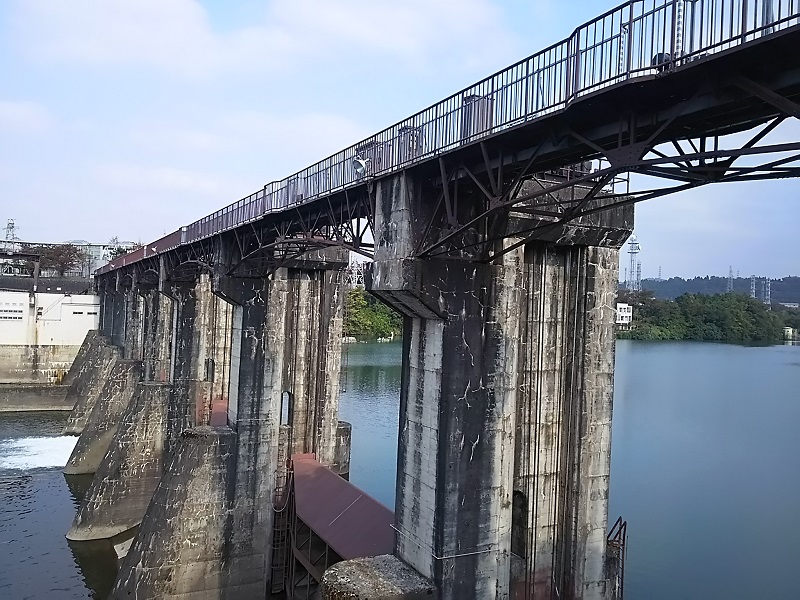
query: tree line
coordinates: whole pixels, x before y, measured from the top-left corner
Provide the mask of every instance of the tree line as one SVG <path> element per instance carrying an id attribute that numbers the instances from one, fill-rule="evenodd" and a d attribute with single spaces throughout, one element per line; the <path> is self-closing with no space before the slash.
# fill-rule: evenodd
<path id="1" fill-rule="evenodd" d="M 359 338 L 370 338 L 389 337 L 393 335 L 399 335 L 402 331 L 402 317 L 396 312 L 368 293 L 363 288 L 357 287 L 347 291 L 344 304 L 344 318 L 343 331 L 344 335 Z"/>
<path id="2" fill-rule="evenodd" d="M 53 271 L 60 277 L 64 277 L 68 272 L 83 271 L 83 267 L 88 264 L 91 259 L 90 255 L 80 247 L 71 243 L 57 244 L 45 244 L 17 242 L 20 251 L 31 254 L 38 254 L 40 258 L 39 262 L 41 271 Z M 116 238 L 112 238 L 108 252 L 108 259 L 112 260 L 131 251 L 130 247 L 115 245 L 119 243 Z M 34 260 L 26 259 L 21 263 L 28 274 L 32 274 L 34 269 Z"/>
<path id="3" fill-rule="evenodd" d="M 800 327 L 800 311 L 777 308 L 772 310 L 761 302 L 746 295 L 733 293 L 707 295 L 703 294 L 683 294 L 673 301 L 657 299 L 650 290 L 636 293 L 626 292 L 620 294 L 620 301 L 630 303 L 634 308 L 634 328 L 629 331 L 619 331 L 619 337 L 642 340 L 688 340 L 717 341 L 742 344 L 760 344 L 777 342 L 783 339 L 783 328 L 787 326 L 795 328 Z"/>

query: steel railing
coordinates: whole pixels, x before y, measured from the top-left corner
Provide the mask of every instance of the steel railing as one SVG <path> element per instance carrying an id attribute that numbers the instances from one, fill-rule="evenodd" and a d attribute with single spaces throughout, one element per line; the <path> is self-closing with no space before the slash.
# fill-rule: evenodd
<path id="1" fill-rule="evenodd" d="M 362 141 L 280 181 L 269 183 L 262 189 L 180 229 L 180 243 L 193 242 L 280 211 L 295 207 L 361 183 L 365 177 L 386 175 L 462 146 L 561 110 L 583 96 L 629 79 L 674 69 L 710 54 L 717 53 L 800 23 L 800 0 L 634 0 L 615 8 L 576 29 L 570 37 L 535 54 Z M 352 163 L 357 157 L 365 160 L 367 171 L 359 174 Z"/>

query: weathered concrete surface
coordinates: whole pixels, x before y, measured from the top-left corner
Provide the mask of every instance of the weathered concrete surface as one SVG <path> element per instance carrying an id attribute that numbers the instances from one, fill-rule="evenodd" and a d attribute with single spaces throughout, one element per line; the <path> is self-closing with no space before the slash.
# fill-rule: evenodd
<path id="1" fill-rule="evenodd" d="M 211 383 L 211 395 L 209 403 L 205 407 L 206 413 L 200 422 L 214 426 L 228 425 L 228 416 L 229 394 L 231 382 L 231 358 L 233 339 L 233 305 L 214 294 L 212 309 L 204 326 L 209 335 L 207 342 L 211 350 L 208 360 L 207 378 Z"/>
<path id="2" fill-rule="evenodd" d="M 525 566 L 534 577 L 526 584 L 536 597 L 548 597 L 552 583 L 571 590 L 576 598 L 606 598 L 605 563 L 610 464 L 614 353 L 614 305 L 618 278 L 616 249 L 596 247 L 531 247 L 526 250 L 527 288 L 521 310 L 523 321 L 515 458 L 514 487 L 515 500 L 523 510 L 517 516 L 519 537 L 515 554 L 525 558 Z M 523 576 L 518 576 L 517 587 L 523 585 Z"/>
<path id="3" fill-rule="evenodd" d="M 233 563 L 252 560 L 249 556 L 239 557 L 229 543 L 231 528 L 235 526 L 230 511 L 233 479 L 235 475 L 235 433 L 227 427 L 214 428 L 205 426 L 184 430 L 179 439 L 131 549 L 120 565 L 119 574 L 111 598 L 213 599 L 228 598 L 264 598 L 263 577 L 239 581 L 237 585 L 228 585 L 226 571 L 248 572 L 252 569 L 239 569 Z"/>
<path id="4" fill-rule="evenodd" d="M 106 313 L 104 304 L 104 310 L 101 314 L 105 315 L 103 331 L 106 336 L 116 347 L 121 348 L 125 345 L 126 327 L 126 321 L 128 313 L 127 298 L 129 295 L 129 291 L 121 287 L 119 280 L 117 283 L 117 289 L 111 290 L 107 290 L 104 295 L 109 305 L 108 311 Z"/>
<path id="5" fill-rule="evenodd" d="M 343 434 L 337 437 L 342 304 L 342 270 L 346 265 L 346 251 L 321 252 L 326 261 L 300 260 L 278 270 L 269 280 L 220 277 L 213 282 L 204 273 L 195 281 L 160 286 L 171 301 L 174 332 L 170 349 L 172 392 L 160 406 L 140 400 L 125 417 L 81 507 L 68 538 L 103 538 L 144 522 L 136 543 L 121 567 L 117 594 L 135 593 L 142 597 L 264 597 L 272 583 L 273 501 L 286 485 L 286 469 L 279 456 L 289 456 L 292 448 L 317 452 L 323 462 L 349 464 Z M 146 291 L 142 295 L 142 353 L 147 374 L 158 376 L 156 355 L 164 357 L 165 321 L 162 299 Z M 143 510 L 160 474 L 157 461 L 161 457 L 170 465 L 146 514 Z M 289 422 L 281 424 L 281 405 L 286 401 Z M 235 429 L 203 426 L 230 421 Z M 209 516 L 195 527 L 192 523 L 197 514 Z M 149 439 L 145 448 L 136 447 L 136 440 Z M 143 459 L 131 457 L 135 450 Z"/>
<path id="6" fill-rule="evenodd" d="M 334 460 L 338 422 L 338 378 L 342 309 L 341 277 L 339 273 L 328 273 L 318 267 L 343 269 L 347 261 L 337 253 L 326 252 L 325 256 L 333 254 L 334 261 L 299 261 L 293 269 L 279 268 L 269 281 L 220 277 L 214 281 L 214 292 L 232 306 L 230 347 L 232 353 L 228 418 L 235 422 L 235 470 L 230 510 L 233 525 L 223 533 L 228 555 L 238 559 L 227 563 L 224 570 L 225 589 L 235 592 L 243 582 L 258 581 L 256 597 L 262 597 L 275 584 L 279 590 L 281 581 L 272 581 L 273 576 L 280 577 L 282 565 L 272 565 L 274 503 L 286 485 L 286 459 L 291 453 L 290 447 L 321 449 L 329 462 Z M 281 424 L 282 402 L 287 402 L 288 422 Z"/>
<path id="7" fill-rule="evenodd" d="M 264 598 L 270 585 L 273 526 L 273 499 L 279 478 L 278 469 L 281 385 L 283 346 L 280 336 L 283 331 L 283 284 L 273 281 L 247 280 L 224 277 L 214 280 L 214 292 L 231 303 L 232 357 L 228 419 L 235 422 L 235 471 L 232 475 L 232 495 L 229 499 L 231 524 L 223 534 L 228 554 L 238 558 L 226 567 L 224 575 L 225 594 L 234 594 L 241 583 L 252 584 L 247 593 L 257 598 Z"/>
<path id="8" fill-rule="evenodd" d="M 355 559 L 337 563 L 324 572 L 321 584 L 323 600 L 434 600 L 438 597 L 434 583 L 422 577 L 413 569 L 391 554 L 373 557 Z"/>
<path id="9" fill-rule="evenodd" d="M 26 383 L 57 384 L 62 382 L 80 349 L 78 345 L 29 345 L 0 345 L 0 384 L 19 384 Z"/>
<path id="10" fill-rule="evenodd" d="M 67 399 L 68 386 L 47 384 L 0 384 L 0 412 L 47 411 L 71 411 L 75 403 Z"/>
<path id="11" fill-rule="evenodd" d="M 195 408 L 191 425 L 207 425 L 213 421 L 217 424 L 227 424 L 228 394 L 230 383 L 232 329 L 233 310 L 230 304 L 212 292 L 210 277 L 203 273 L 194 284 L 173 285 L 169 293 L 174 298 L 175 332 L 172 351 L 173 363 L 173 381 L 189 380 L 209 382 L 209 393 L 184 398 L 186 402 Z"/>
<path id="12" fill-rule="evenodd" d="M 163 473 L 164 451 L 168 436 L 168 409 L 172 386 L 168 384 L 145 382 L 138 382 L 133 398 L 121 416 L 119 426 L 77 513 L 67 537 L 71 541 L 107 538 L 112 537 L 139 525 L 160 479 Z"/>
<path id="13" fill-rule="evenodd" d="M 174 381 L 167 410 L 167 439 L 166 444 L 167 454 L 171 453 L 183 431 L 189 428 L 207 424 L 205 408 L 211 403 L 211 383 L 207 381 L 202 381 L 191 379 L 179 379 Z"/>
<path id="14" fill-rule="evenodd" d="M 280 335 L 284 349 L 283 390 L 289 391 L 291 398 L 292 454 L 314 452 L 320 462 L 328 466 L 332 465 L 335 459 L 338 419 L 339 379 L 341 364 L 341 349 L 343 309 L 343 270 L 307 270 L 285 269 L 275 275 L 278 285 L 285 285 L 285 292 L 278 287 L 274 292 L 285 296 L 284 308 L 280 314 L 270 308 L 270 313 L 283 321 L 284 329 Z"/>
<path id="15" fill-rule="evenodd" d="M 136 388 L 136 383 L 141 379 L 142 365 L 140 361 L 124 360 L 116 360 L 83 430 L 63 471 L 67 475 L 94 473 L 100 465 L 102 459 L 109 447 L 114 434 L 117 429 L 122 414 L 130 402 Z"/>
<path id="16" fill-rule="evenodd" d="M 102 390 L 106 380 L 119 356 L 119 350 L 110 344 L 106 338 L 97 331 L 92 330 L 88 332 L 64 382 L 70 385 L 66 400 L 73 403 L 74 407 L 64 428 L 64 434 L 78 435 L 82 432 L 90 413 Z"/>
<path id="17" fill-rule="evenodd" d="M 135 279 L 130 289 L 126 290 L 125 295 L 125 302 L 123 356 L 126 360 L 142 360 L 143 338 L 144 300 L 140 294 Z"/>
<path id="18" fill-rule="evenodd" d="M 626 213 L 587 222 L 567 231 L 548 230 L 548 239 L 520 245 L 489 264 L 411 258 L 426 221 L 421 213 L 435 204 L 416 181 L 400 176 L 378 182 L 376 193 L 376 259 L 367 278 L 367 288 L 405 314 L 396 518 L 397 532 L 396 555 L 435 583 L 442 598 L 549 598 L 553 585 L 566 598 L 604 598 L 606 581 L 604 572 L 610 442 L 610 419 L 613 364 L 613 300 L 617 277 L 616 256 L 632 224 Z M 513 247 L 514 237 L 498 242 L 498 249 Z M 515 232 L 521 217 L 515 217 L 505 224 Z"/>
<path id="19" fill-rule="evenodd" d="M 144 311 L 142 358 L 144 366 L 144 372 L 143 376 L 145 381 L 170 382 L 172 375 L 172 363 L 171 359 L 173 332 L 173 299 L 157 289 L 149 289 L 144 292 Z"/>

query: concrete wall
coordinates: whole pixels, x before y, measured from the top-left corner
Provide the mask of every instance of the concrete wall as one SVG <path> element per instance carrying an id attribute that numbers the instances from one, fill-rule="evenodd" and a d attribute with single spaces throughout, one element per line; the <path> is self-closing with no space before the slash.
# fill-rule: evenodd
<path id="1" fill-rule="evenodd" d="M 172 418 L 169 412 L 171 388 L 169 384 L 141 382 L 137 385 L 132 399 L 119 418 L 119 425 L 88 489 L 67 536 L 70 541 L 106 539 L 130 530 L 140 524 L 163 473 L 165 452 Z"/>
<path id="2" fill-rule="evenodd" d="M 71 475 L 93 473 L 97 470 L 110 445 L 119 424 L 121 416 L 127 408 L 134 394 L 137 384 L 141 378 L 142 366 L 140 361 L 116 360 L 90 413 L 79 438 L 64 469 L 64 474 Z"/>
<path id="3" fill-rule="evenodd" d="M 121 524 L 135 525 L 134 513 L 140 515 L 142 526 L 129 556 L 123 561 L 113 597 L 263 598 L 269 589 L 280 589 L 282 581 L 271 580 L 284 566 L 272 564 L 274 500 L 286 486 L 286 459 L 293 450 L 317 452 L 322 461 L 346 471 L 349 464 L 349 429 L 344 424 L 339 433 L 338 402 L 342 315 L 342 270 L 346 265 L 346 253 L 337 251 L 323 260 L 303 259 L 278 270 L 268 279 L 237 279 L 222 275 L 174 285 L 167 290 L 174 304 L 171 393 L 166 409 L 137 399 L 128 409 L 69 534 L 71 540 L 115 534 Z M 157 373 L 157 347 L 165 337 L 152 331 L 147 319 L 163 322 L 158 301 L 144 293 L 144 352 L 146 373 Z M 160 456 L 165 472 L 153 490 L 157 466 L 151 462 Z M 153 493 L 147 512 L 142 512 L 144 494 Z M 287 422 L 281 424 L 282 404 L 287 406 Z"/>
<path id="4" fill-rule="evenodd" d="M 61 382 L 71 366 L 79 350 L 80 345 L 0 345 L 0 384 L 12 383 L 21 384 L 57 384 Z"/>
<path id="5" fill-rule="evenodd" d="M 33 411 L 48 411 L 52 410 L 71 411 L 75 403 L 67 398 L 68 387 L 63 385 L 50 385 L 46 386 L 25 384 L 0 384 L 0 412 Z"/>

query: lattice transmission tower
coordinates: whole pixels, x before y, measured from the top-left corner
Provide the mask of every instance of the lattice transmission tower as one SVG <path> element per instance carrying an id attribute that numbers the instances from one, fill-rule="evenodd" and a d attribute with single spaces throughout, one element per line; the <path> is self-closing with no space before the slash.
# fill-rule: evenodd
<path id="1" fill-rule="evenodd" d="M 349 264 L 345 271 L 345 283 L 349 288 L 360 287 L 364 287 L 364 274 L 367 261 L 354 261 L 349 263 Z"/>
<path id="2" fill-rule="evenodd" d="M 636 236 L 632 235 L 629 241 L 629 246 L 628 253 L 630 257 L 630 262 L 626 284 L 629 291 L 641 291 L 641 264 L 638 260 L 638 255 L 640 251 L 641 247 L 637 240 Z"/>

